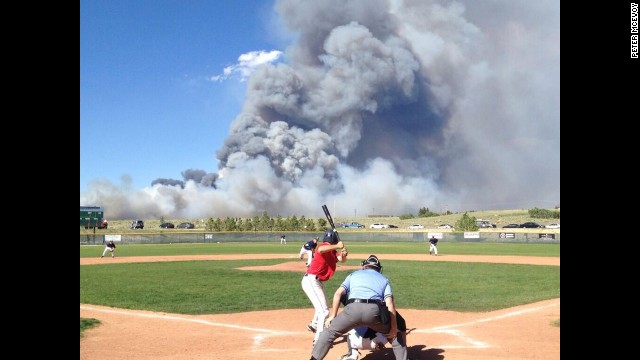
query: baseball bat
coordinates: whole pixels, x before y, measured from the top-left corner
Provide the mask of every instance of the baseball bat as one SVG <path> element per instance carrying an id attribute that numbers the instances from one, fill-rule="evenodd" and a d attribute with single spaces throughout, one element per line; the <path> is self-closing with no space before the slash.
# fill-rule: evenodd
<path id="1" fill-rule="evenodd" d="M 328 221 L 332 228 L 333 229 L 335 229 L 335 226 L 333 220 L 329 211 L 326 205 L 326 204 L 322 206 L 322 208 Z"/>
<path id="2" fill-rule="evenodd" d="M 338 241 L 340 241 L 339 235 L 335 229 L 335 225 L 331 215 L 325 203 L 322 207 L 323 210 L 328 221 L 332 228 L 332 229 L 336 234 Z"/>

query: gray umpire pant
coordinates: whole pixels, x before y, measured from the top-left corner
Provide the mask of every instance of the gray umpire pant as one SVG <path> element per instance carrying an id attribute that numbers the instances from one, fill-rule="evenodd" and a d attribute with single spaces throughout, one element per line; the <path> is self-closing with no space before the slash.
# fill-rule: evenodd
<path id="1" fill-rule="evenodd" d="M 312 359 L 321 360 L 326 356 L 334 340 L 356 327 L 361 326 L 367 326 L 372 329 L 385 335 L 390 330 L 390 324 L 384 324 L 380 322 L 380 310 L 378 305 L 374 303 L 350 303 L 345 306 L 343 310 L 332 321 L 329 328 L 325 329 L 320 335 L 314 346 L 312 353 Z M 399 331 L 396 337 L 391 340 L 392 347 L 396 360 L 407 360 L 407 353 L 406 340 L 404 332 Z"/>

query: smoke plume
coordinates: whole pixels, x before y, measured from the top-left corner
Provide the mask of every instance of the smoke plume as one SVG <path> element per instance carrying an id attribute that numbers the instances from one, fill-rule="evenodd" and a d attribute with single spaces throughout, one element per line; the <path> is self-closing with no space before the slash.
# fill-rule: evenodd
<path id="1" fill-rule="evenodd" d="M 320 1 L 280 0 L 275 3 L 282 22 L 298 37 L 284 52 L 284 62 L 259 66 L 249 77 L 244 107 L 232 122 L 223 146 L 216 153 L 220 165 L 216 173 L 190 169 L 182 172 L 183 180 L 157 179 L 147 189 L 131 189 L 126 177 L 119 186 L 98 180 L 91 183 L 86 193 L 81 193 L 81 204 L 101 204 L 112 218 L 252 217 L 266 211 L 269 215 L 322 217 L 321 204 L 327 204 L 335 217 L 350 216 L 415 214 L 424 206 L 435 212 L 500 209 L 552 208 L 560 202 L 559 1 L 526 1 L 328 0 Z"/>

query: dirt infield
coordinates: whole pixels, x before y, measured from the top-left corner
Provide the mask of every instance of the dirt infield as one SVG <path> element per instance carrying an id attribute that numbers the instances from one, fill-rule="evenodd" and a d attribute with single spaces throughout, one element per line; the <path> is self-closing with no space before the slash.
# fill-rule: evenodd
<path id="1" fill-rule="evenodd" d="M 133 359 L 206 359 L 243 360 L 255 358 L 262 360 L 309 359 L 314 335 L 306 330 L 306 326 L 313 314 L 313 308 L 216 315 L 187 315 L 128 310 L 92 305 L 80 304 L 80 317 L 99 319 L 102 324 L 96 328 L 87 330 L 80 342 L 80 360 Z M 407 338 L 410 357 L 418 360 L 560 359 L 560 328 L 552 324 L 560 319 L 560 298 L 496 311 L 480 313 L 400 309 L 410 329 Z M 80 258 L 81 265 L 155 261 L 283 258 L 284 262 L 273 266 L 241 268 L 248 271 L 273 270 L 304 272 L 304 262 L 289 259 L 291 254 L 281 255 L 223 255 L 148 257 Z M 471 256 L 453 255 L 435 256 L 419 255 L 384 255 L 385 259 L 396 260 L 490 262 L 560 266 L 559 258 L 507 256 Z M 378 352 L 361 351 L 361 360 L 395 359 L 388 344 L 386 349 Z M 325 359 L 336 360 L 348 349 L 342 339 L 338 339 Z M 339 266 L 337 271 L 352 271 L 355 266 Z M 355 258 L 366 257 L 366 254 L 349 254 Z"/>

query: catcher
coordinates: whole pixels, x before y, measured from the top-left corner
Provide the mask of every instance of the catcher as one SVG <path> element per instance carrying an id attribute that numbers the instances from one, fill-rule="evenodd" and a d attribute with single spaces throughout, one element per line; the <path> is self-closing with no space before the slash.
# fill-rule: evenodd
<path id="1" fill-rule="evenodd" d="M 114 258 L 115 256 L 114 254 L 116 246 L 113 240 L 109 240 L 101 256 L 101 259 L 109 250 L 111 253 L 111 257 Z"/>
<path id="2" fill-rule="evenodd" d="M 361 326 L 350 330 L 345 337 L 345 341 L 347 344 L 349 349 L 348 353 L 341 356 L 339 360 L 358 360 L 360 356 L 359 350 L 366 350 L 375 351 L 383 349 L 388 342 L 388 340 L 383 333 L 377 332 L 366 326 Z M 406 334 L 406 324 L 404 319 L 396 309 L 397 330 Z M 343 306 L 346 306 L 348 298 L 348 294 L 346 292 L 341 295 L 340 302 Z"/>

